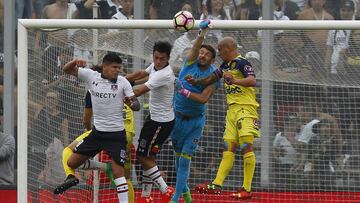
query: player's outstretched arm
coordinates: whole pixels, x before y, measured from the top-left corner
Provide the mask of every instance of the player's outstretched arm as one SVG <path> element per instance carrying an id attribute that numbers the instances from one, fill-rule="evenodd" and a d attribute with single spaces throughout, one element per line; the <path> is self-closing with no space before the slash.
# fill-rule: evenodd
<path id="1" fill-rule="evenodd" d="M 208 101 L 215 92 L 216 88 L 215 85 L 216 84 L 207 86 L 201 93 L 196 93 L 192 92 L 184 87 L 181 81 L 177 80 L 176 83 L 176 91 L 186 97 L 194 101 L 205 104 L 205 103 L 209 102 Z"/>
<path id="2" fill-rule="evenodd" d="M 85 67 L 86 65 L 86 61 L 82 59 L 75 59 L 71 61 L 64 65 L 63 69 L 64 73 L 72 75 L 77 77 L 78 73 L 78 67 Z"/>
<path id="3" fill-rule="evenodd" d="M 124 103 L 130 107 L 133 111 L 139 111 L 140 109 L 140 104 L 136 96 L 127 97 L 127 95 L 124 99 Z"/>
<path id="4" fill-rule="evenodd" d="M 208 76 L 208 77 L 196 79 L 191 75 L 188 75 L 184 77 L 187 82 L 193 85 L 199 85 L 206 86 L 214 83 L 219 80 L 219 78 L 215 73 Z"/>
<path id="5" fill-rule="evenodd" d="M 204 104 L 208 102 L 212 95 L 215 93 L 216 89 L 216 88 L 214 84 L 206 87 L 200 94 L 196 93 L 191 93 L 188 98 L 190 99 Z"/>
<path id="6" fill-rule="evenodd" d="M 136 71 L 132 73 L 127 74 L 125 77 L 128 81 L 133 82 L 137 81 L 135 80 L 140 80 L 148 76 L 149 74 L 145 71 L 143 70 L 139 70 L 141 71 Z"/>
<path id="7" fill-rule="evenodd" d="M 208 19 L 204 19 L 206 20 L 201 21 L 200 26 L 199 24 L 200 28 L 199 34 L 195 40 L 195 41 L 190 52 L 187 57 L 188 57 L 188 61 L 192 61 L 196 60 L 199 54 L 199 51 L 204 40 L 205 36 L 209 29 L 210 25 L 210 20 Z"/>

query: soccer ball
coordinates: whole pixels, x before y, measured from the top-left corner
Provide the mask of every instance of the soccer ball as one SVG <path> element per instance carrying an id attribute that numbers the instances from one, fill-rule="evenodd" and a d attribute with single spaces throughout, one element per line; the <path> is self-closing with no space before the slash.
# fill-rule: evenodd
<path id="1" fill-rule="evenodd" d="M 186 11 L 180 11 L 174 15 L 173 22 L 174 28 L 179 31 L 186 32 L 190 30 L 194 27 L 195 20 L 193 16 L 190 12 Z"/>

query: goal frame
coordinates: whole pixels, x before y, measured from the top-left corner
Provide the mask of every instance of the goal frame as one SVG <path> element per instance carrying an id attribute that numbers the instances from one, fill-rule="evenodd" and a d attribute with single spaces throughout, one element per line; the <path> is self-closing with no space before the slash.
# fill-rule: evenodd
<path id="1" fill-rule="evenodd" d="M 28 139 L 28 122 L 28 60 L 28 28 L 47 29 L 87 28 L 92 29 L 106 28 L 115 29 L 174 29 L 173 24 L 171 20 L 105 20 L 93 19 L 89 20 L 61 19 L 18 19 L 18 26 L 18 93 L 17 112 L 18 138 L 17 163 L 18 167 L 17 174 L 17 202 L 22 203 L 27 202 L 28 181 L 27 173 L 28 167 L 27 163 L 28 159 L 27 149 Z M 360 29 L 360 21 L 277 21 L 269 20 L 255 21 L 245 20 L 236 20 L 228 21 L 214 20 L 212 22 L 214 29 L 226 30 L 247 29 L 276 30 L 276 29 L 289 30 L 310 30 L 333 29 Z M 261 148 L 270 149 L 264 143 L 268 144 L 268 133 L 271 126 L 271 119 L 270 115 L 271 109 L 271 96 L 269 92 L 271 81 L 263 81 L 262 86 L 263 90 L 261 94 L 262 99 L 261 104 L 261 121 L 262 125 L 261 132 L 263 136 Z M 262 64 L 263 73 L 265 78 L 270 75 L 266 68 L 270 65 L 265 61 L 270 59 L 271 44 L 267 43 L 263 43 L 262 52 Z M 268 167 L 262 165 L 261 172 L 261 183 L 266 186 L 269 182 L 268 176 L 266 171 Z M 262 40 L 269 42 L 272 38 L 272 32 L 264 32 Z M 196 19 L 194 29 L 198 29 L 200 21 Z M 266 156 L 262 156 L 261 159 L 266 163 Z"/>

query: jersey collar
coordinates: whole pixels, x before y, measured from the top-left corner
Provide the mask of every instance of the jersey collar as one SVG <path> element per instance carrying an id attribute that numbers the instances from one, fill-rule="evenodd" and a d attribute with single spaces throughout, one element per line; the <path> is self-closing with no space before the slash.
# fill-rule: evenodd
<path id="1" fill-rule="evenodd" d="M 165 66 L 160 69 L 157 69 L 155 66 L 154 64 L 154 70 L 156 71 L 164 69 L 165 67 L 169 66 L 169 64 L 168 62 Z"/>
<path id="2" fill-rule="evenodd" d="M 101 73 L 101 78 L 108 80 L 113 83 L 116 83 L 117 82 L 117 78 L 112 80 L 111 80 L 107 78 L 102 74 Z"/>

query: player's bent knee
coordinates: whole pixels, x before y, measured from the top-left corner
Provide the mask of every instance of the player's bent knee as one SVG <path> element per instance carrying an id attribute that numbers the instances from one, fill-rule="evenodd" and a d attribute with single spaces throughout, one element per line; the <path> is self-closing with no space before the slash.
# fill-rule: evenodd
<path id="1" fill-rule="evenodd" d="M 255 156 L 255 153 L 254 155 L 252 144 L 248 143 L 243 143 L 241 147 L 241 153 L 244 159 L 246 158 Z"/>
<path id="2" fill-rule="evenodd" d="M 223 152 L 229 151 L 234 153 L 237 147 L 237 143 L 235 141 L 226 139 L 224 141 L 224 147 Z"/>

